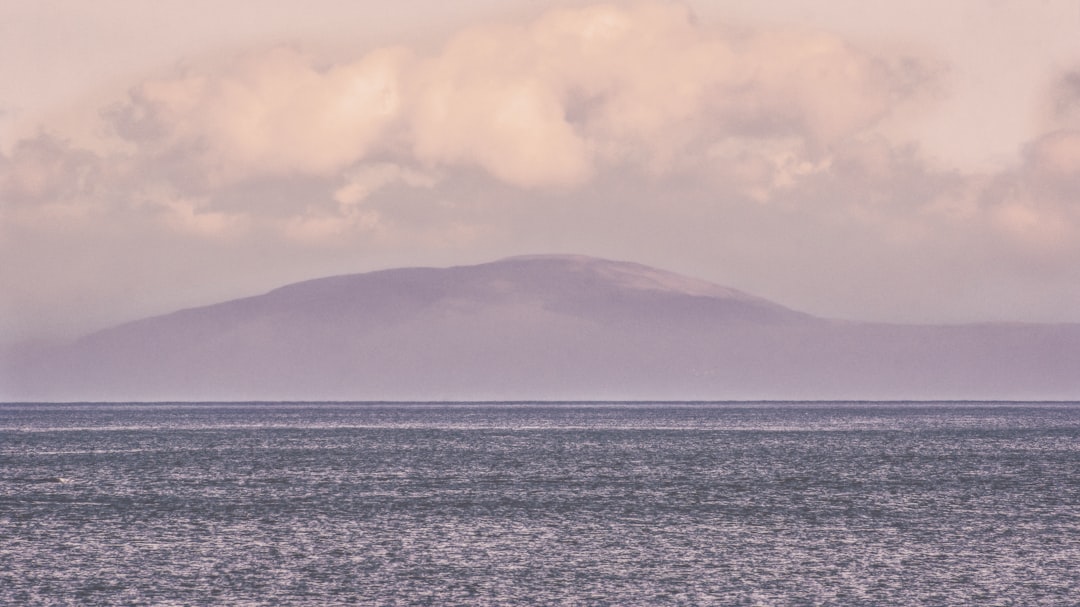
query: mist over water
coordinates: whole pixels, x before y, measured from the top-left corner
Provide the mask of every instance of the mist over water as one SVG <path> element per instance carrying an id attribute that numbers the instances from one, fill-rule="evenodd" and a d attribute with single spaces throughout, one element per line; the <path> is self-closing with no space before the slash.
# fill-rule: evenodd
<path id="1" fill-rule="evenodd" d="M 1080 403 L 703 403 L 321 404 L 247 403 L 243 404 L 0 404 L 0 604 L 596 604 L 1070 604 L 1080 591 Z"/>

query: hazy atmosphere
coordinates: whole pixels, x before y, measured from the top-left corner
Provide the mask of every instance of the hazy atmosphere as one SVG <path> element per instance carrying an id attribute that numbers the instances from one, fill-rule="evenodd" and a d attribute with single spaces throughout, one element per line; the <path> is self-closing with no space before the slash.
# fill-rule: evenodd
<path id="1" fill-rule="evenodd" d="M 388 4 L 329 1 L 57 1 L 0 3 L 0 227 L 0 347 L 28 340 L 69 338 L 116 322 L 261 292 L 300 279 L 398 266 L 469 264 L 523 253 L 574 253 L 640 262 L 734 287 L 818 316 L 887 322 L 1080 321 L 1080 4 L 1077 0 L 746 2 L 727 1 L 611 3 L 468 0 L 451 4 L 418 0 Z"/>
<path id="2" fill-rule="evenodd" d="M 0 605 L 72 604 L 255 605 L 1065 605 L 1080 597 L 1080 83 L 1080 0 L 151 0 L 0 0 L 0 543 Z"/>

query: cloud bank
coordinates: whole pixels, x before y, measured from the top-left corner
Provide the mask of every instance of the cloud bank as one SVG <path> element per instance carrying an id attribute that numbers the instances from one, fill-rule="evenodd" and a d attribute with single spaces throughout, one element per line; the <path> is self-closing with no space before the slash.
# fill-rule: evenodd
<path id="1" fill-rule="evenodd" d="M 863 52 L 833 37 L 814 33 L 734 30 L 699 25 L 687 8 L 676 4 L 643 4 L 627 7 L 608 5 L 550 11 L 530 23 L 479 26 L 459 33 L 434 55 L 403 48 L 380 48 L 357 59 L 327 65 L 295 49 L 283 48 L 241 56 L 219 65 L 189 67 L 174 74 L 140 84 L 106 114 L 117 134 L 135 145 L 144 156 L 182 158 L 193 165 L 187 177 L 212 187 L 257 176 L 288 174 L 330 175 L 361 161 L 392 157 L 425 167 L 476 168 L 504 182 L 521 187 L 577 186 L 605 167 L 628 164 L 658 172 L 671 171 L 717 145 L 797 140 L 817 152 L 876 123 L 928 75 L 911 59 L 892 60 Z"/>

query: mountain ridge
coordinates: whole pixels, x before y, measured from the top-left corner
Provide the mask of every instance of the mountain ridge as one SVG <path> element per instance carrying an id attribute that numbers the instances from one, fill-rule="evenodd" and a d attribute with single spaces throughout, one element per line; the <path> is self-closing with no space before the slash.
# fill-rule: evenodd
<path id="1" fill-rule="evenodd" d="M 1080 325 L 1001 324 L 915 325 L 853 322 L 816 317 L 740 291 L 635 263 L 565 255 L 527 255 L 450 268 L 404 268 L 324 277 L 285 285 L 265 293 L 125 323 L 5 365 L 3 399 L 80 400 L 402 400 L 603 399 L 1012 398 L 1077 398 L 1080 394 Z"/>

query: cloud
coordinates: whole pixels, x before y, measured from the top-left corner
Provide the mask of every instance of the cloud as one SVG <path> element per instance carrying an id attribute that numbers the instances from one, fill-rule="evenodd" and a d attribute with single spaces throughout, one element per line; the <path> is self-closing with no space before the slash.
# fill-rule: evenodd
<path id="1" fill-rule="evenodd" d="M 261 234 L 307 244 L 340 243 L 421 227 L 431 241 L 436 219 L 456 234 L 488 233 L 487 221 L 475 214 L 466 222 L 448 210 L 466 208 L 440 193 L 447 178 L 508 187 L 506 199 L 531 189 L 565 196 L 622 170 L 662 179 L 702 179 L 734 197 L 766 202 L 798 187 L 803 180 L 829 168 L 836 151 L 869 131 L 927 77 L 925 70 L 905 58 L 880 57 L 821 33 L 743 29 L 701 24 L 684 5 L 660 2 L 551 9 L 528 21 L 472 26 L 449 38 L 441 47 L 376 49 L 351 59 L 320 57 L 288 46 L 189 63 L 139 83 L 100 113 L 113 138 L 97 149 L 85 149 L 48 134 L 18 142 L 0 162 L 0 206 L 37 205 L 39 211 L 4 212 L 8 224 L 77 223 L 93 212 L 101 222 L 125 213 L 188 237 L 215 239 Z M 428 207 L 385 204 L 381 192 L 427 192 Z"/>
<path id="2" fill-rule="evenodd" d="M 1045 175 L 1054 180 L 1074 181 L 1080 178 L 1080 129 L 1063 129 L 1043 135 L 1029 145 L 1027 149 L 1026 159 L 1029 169 Z"/>
<path id="3" fill-rule="evenodd" d="M 345 183 L 334 192 L 334 198 L 342 207 L 347 208 L 359 205 L 373 193 L 394 184 L 402 184 L 412 187 L 432 189 L 439 180 L 433 175 L 391 163 L 375 163 L 368 165 L 361 165 L 349 171 L 345 176 Z"/>
<path id="4" fill-rule="evenodd" d="M 396 119 L 401 103 L 398 79 L 407 54 L 394 49 L 377 50 L 355 62 L 319 69 L 312 58 L 290 48 L 278 48 L 265 53 L 243 56 L 213 70 L 190 69 L 176 76 L 148 81 L 132 89 L 127 101 L 110 109 L 108 115 L 118 135 L 140 146 L 143 154 L 162 154 L 181 149 L 205 176 L 209 185 L 221 185 L 264 174 L 332 174 L 370 153 L 380 142 L 384 130 Z"/>
<path id="5" fill-rule="evenodd" d="M 979 200 L 987 230 L 995 232 L 1020 255 L 1029 257 L 1040 265 L 1051 267 L 1076 264 L 1076 255 L 1080 254 L 1080 171 L 1080 70 L 1074 68 L 1063 72 L 1055 79 L 1050 90 L 1048 118 L 1044 132 L 1034 137 L 1022 148 L 1021 161 L 1017 166 L 982 179 L 983 185 Z"/>
<path id="6" fill-rule="evenodd" d="M 389 229 L 380 210 L 364 205 L 370 197 L 381 190 L 395 187 L 431 190 L 438 182 L 438 178 L 431 174 L 389 162 L 381 162 L 356 166 L 344 175 L 343 183 L 333 191 L 332 197 L 337 206 L 309 206 L 303 214 L 286 218 L 280 224 L 287 239 L 303 243 L 340 246 L 349 242 L 350 238 L 358 234 L 370 236 L 384 233 Z"/>
<path id="7" fill-rule="evenodd" d="M 102 178 L 99 158 L 91 151 L 74 147 L 64 140 L 42 133 L 31 139 L 19 140 L 8 157 L 0 156 L 0 206 L 68 202 L 92 192 Z"/>
<path id="8" fill-rule="evenodd" d="M 378 212 L 366 209 L 352 208 L 340 214 L 315 213 L 291 217 L 281 222 L 283 233 L 287 239 L 309 245 L 334 245 L 339 246 L 348 242 L 349 238 L 360 232 L 369 232 L 382 229 L 381 218 Z"/>
<path id="9" fill-rule="evenodd" d="M 996 225 L 1011 239 L 1033 252 L 1052 259 L 1070 258 L 1072 253 L 1080 252 L 1080 192 L 1080 130 L 1065 129 L 1051 132 L 1037 138 L 1026 146 L 1023 164 L 1017 169 L 998 177 L 985 193 Z"/>
<path id="10" fill-rule="evenodd" d="M 326 63 L 289 47 L 249 54 L 213 67 L 189 67 L 176 74 L 143 82 L 106 114 L 117 134 L 140 147 L 140 154 L 162 158 L 182 156 L 196 166 L 180 173 L 216 186 L 263 175 L 299 174 L 331 175 L 358 163 L 392 159 L 431 168 L 476 168 L 519 188 L 578 186 L 606 167 L 628 163 L 659 174 L 684 167 L 712 145 L 733 139 L 800 140 L 816 151 L 875 125 L 928 76 L 927 71 L 911 59 L 879 57 L 823 33 L 742 30 L 701 25 L 684 5 L 649 2 L 635 5 L 605 5 L 550 10 L 528 23 L 474 26 L 456 35 L 434 54 L 400 48 L 377 49 L 355 60 Z"/>
<path id="11" fill-rule="evenodd" d="M 139 201 L 140 205 L 149 209 L 170 230 L 184 234 L 203 238 L 224 239 L 236 237 L 251 229 L 252 219 L 246 214 L 211 209 L 208 198 L 191 197 L 168 191 L 147 190 L 142 192 Z"/>
<path id="12" fill-rule="evenodd" d="M 1071 126 L 1075 128 L 1080 128 L 1080 68 L 1063 73 L 1055 84 L 1051 97 L 1052 108 L 1051 113 L 1051 119 L 1060 126 Z"/>

